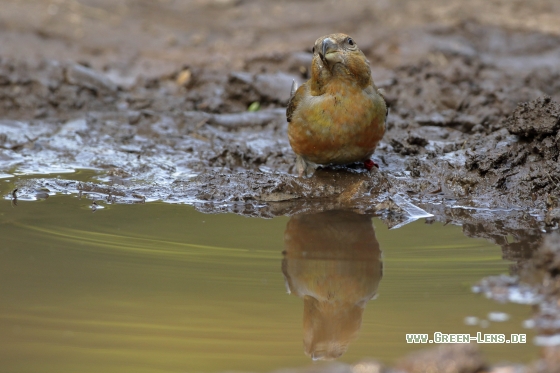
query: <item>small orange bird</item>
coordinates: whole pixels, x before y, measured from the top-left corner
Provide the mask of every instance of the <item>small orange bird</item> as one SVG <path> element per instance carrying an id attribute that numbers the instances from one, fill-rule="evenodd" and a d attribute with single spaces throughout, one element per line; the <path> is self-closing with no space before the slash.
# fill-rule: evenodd
<path id="1" fill-rule="evenodd" d="M 366 168 L 370 169 L 375 164 L 369 159 L 385 132 L 385 123 L 388 112 L 384 98 L 373 82 L 368 61 L 353 39 L 347 35 L 339 33 L 320 37 L 315 42 L 311 67 L 311 78 L 296 90 L 295 82 L 292 88 L 292 96 L 287 107 L 288 135 L 291 146 L 297 156 L 296 167 L 300 176 L 309 176 L 313 171 L 316 164 L 326 165 L 331 164 L 346 164 L 363 161 Z"/>

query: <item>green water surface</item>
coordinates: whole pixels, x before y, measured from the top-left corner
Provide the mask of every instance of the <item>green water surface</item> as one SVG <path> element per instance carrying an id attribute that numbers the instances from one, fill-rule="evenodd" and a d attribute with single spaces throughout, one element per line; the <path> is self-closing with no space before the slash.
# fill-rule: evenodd
<path id="1" fill-rule="evenodd" d="M 90 199 L 73 195 L 57 195 L 41 201 L 19 201 L 14 207 L 7 198 L 0 201 L 0 372 L 219 372 L 228 370 L 268 372 L 275 369 L 311 365 L 311 358 L 340 356 L 339 361 L 352 363 L 367 357 L 390 364 L 407 353 L 434 345 L 406 344 L 407 333 L 525 333 L 529 343 L 479 345 L 490 362 L 527 362 L 536 358 L 537 349 L 531 344 L 533 332 L 522 328 L 522 321 L 530 317 L 530 307 L 495 303 L 471 292 L 470 287 L 484 276 L 507 273 L 510 263 L 503 260 L 500 247 L 481 239 L 464 237 L 461 227 L 418 221 L 396 230 L 388 230 L 382 222 L 346 212 L 303 217 L 280 217 L 268 220 L 225 214 L 201 214 L 191 206 L 154 203 L 131 205 L 102 205 L 106 208 L 92 212 Z M 493 310 L 510 314 L 508 322 L 493 322 L 487 327 L 465 325 L 464 318 L 470 315 L 485 319 Z M 2 196 L 8 195 L 15 179 L 0 180 Z"/>

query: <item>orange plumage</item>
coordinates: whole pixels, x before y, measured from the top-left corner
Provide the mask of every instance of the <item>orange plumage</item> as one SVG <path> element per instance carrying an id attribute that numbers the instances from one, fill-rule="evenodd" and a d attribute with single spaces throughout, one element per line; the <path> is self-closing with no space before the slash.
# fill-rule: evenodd
<path id="1" fill-rule="evenodd" d="M 376 87 L 371 76 L 371 71 L 367 60 L 352 38 L 344 34 L 333 34 L 318 38 L 314 45 L 310 79 L 293 93 L 287 108 L 288 136 L 292 148 L 298 156 L 297 167 L 299 175 L 308 175 L 314 164 L 346 164 L 359 161 L 367 161 L 384 135 L 387 107 L 384 99 Z"/>

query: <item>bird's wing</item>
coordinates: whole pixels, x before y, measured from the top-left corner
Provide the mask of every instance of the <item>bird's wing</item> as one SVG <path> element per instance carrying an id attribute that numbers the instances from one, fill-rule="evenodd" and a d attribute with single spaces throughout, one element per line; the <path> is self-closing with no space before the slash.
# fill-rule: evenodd
<path id="1" fill-rule="evenodd" d="M 295 111 L 299 103 L 304 95 L 304 93 L 307 88 L 307 83 L 303 83 L 293 94 L 293 88 L 292 91 L 292 95 L 288 103 L 288 104 L 286 112 L 287 122 L 291 122 L 293 112 Z"/>
<path id="2" fill-rule="evenodd" d="M 386 116 L 385 121 L 386 121 L 389 114 L 389 109 L 390 109 L 388 104 L 387 103 L 387 99 L 385 97 L 385 90 L 381 88 L 382 89 L 376 89 L 378 94 L 382 97 L 385 103 L 386 107 Z M 375 88 L 375 85 L 374 86 Z"/>

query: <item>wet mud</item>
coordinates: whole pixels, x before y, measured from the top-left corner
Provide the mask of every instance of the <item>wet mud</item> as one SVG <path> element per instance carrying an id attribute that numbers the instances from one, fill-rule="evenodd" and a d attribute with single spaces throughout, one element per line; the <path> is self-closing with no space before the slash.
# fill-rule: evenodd
<path id="1" fill-rule="evenodd" d="M 0 21 L 0 177 L 28 174 L 45 174 L 44 178 L 22 179 L 9 199 L 40 199 L 54 193 L 77 193 L 103 203 L 145 203 L 156 200 L 192 204 L 205 213 L 231 212 L 252 216 L 268 217 L 342 209 L 381 216 L 392 229 L 420 217 L 461 225 L 466 235 L 485 238 L 501 245 L 505 258 L 516 261 L 511 274 L 545 272 L 545 299 L 558 299 L 556 255 L 557 239 L 544 238 L 544 233 L 557 229 L 560 219 L 560 27 L 560 10 L 554 0 L 514 5 L 491 1 L 467 6 L 458 2 L 400 2 L 396 4 L 348 4 L 338 12 L 329 12 L 312 1 L 288 2 L 265 9 L 255 1 L 203 1 L 178 3 L 118 5 L 108 2 L 61 2 L 53 3 L 8 1 Z M 380 167 L 369 172 L 356 165 L 318 169 L 309 180 L 296 177 L 295 156 L 288 143 L 285 110 L 292 82 L 308 80 L 311 43 L 320 35 L 340 30 L 353 35 L 370 61 L 375 82 L 383 91 L 390 109 L 385 136 L 372 158 Z M 93 168 L 98 176 L 86 182 L 47 175 Z M 477 358 L 464 370 L 435 366 L 432 372 L 481 371 Z M 518 283 L 518 276 L 479 285 L 491 289 L 505 281 L 506 288 Z M 425 371 L 411 363 L 403 363 L 406 371 Z M 308 22 L 312 13 L 325 22 Z M 560 331 L 556 322 L 548 330 Z"/>
<path id="2" fill-rule="evenodd" d="M 62 168 L 96 168 L 106 170 L 108 177 L 118 173 L 124 184 L 141 184 L 156 179 L 145 196 L 149 201 L 167 193 L 175 201 L 199 199 L 218 203 L 236 201 L 257 204 L 297 199 L 304 203 L 317 199 L 338 198 L 337 188 L 320 172 L 309 181 L 298 181 L 294 174 L 294 155 L 287 141 L 284 109 L 292 80 L 304 80 L 311 54 L 300 51 L 271 57 L 270 72 L 253 72 L 249 62 L 247 71 L 212 71 L 203 67 L 185 68 L 157 78 L 138 79 L 131 85 L 121 84 L 109 75 L 78 63 L 43 60 L 35 65 L 4 58 L 0 62 L 2 167 L 5 172 L 35 169 L 38 173 L 56 163 Z M 379 164 L 387 195 L 399 193 L 420 203 L 495 209 L 523 209 L 545 220 L 546 200 L 559 194 L 559 108 L 557 92 L 550 84 L 558 72 L 535 63 L 532 70 L 507 69 L 499 64 L 504 54 L 510 53 L 509 64 L 520 54 L 525 58 L 535 47 L 530 41 L 542 39 L 523 33 L 505 31 L 466 21 L 456 27 L 428 29 L 435 50 L 415 64 L 398 66 L 376 82 L 384 91 L 391 108 L 386 136 L 373 157 Z M 505 46 L 520 38 L 526 45 L 495 52 L 492 47 L 475 43 L 484 28 L 486 33 L 494 33 Z M 535 55 L 560 53 L 560 41 L 549 35 L 541 35 L 545 50 Z M 209 185 L 205 191 L 187 187 L 192 193 L 177 194 L 168 184 Z M 362 173 L 349 167 L 347 175 L 353 185 L 361 184 Z M 270 181 L 282 185 L 280 192 L 289 197 L 270 195 Z M 347 203 L 338 207 L 357 208 L 356 198 L 346 198 Z M 553 227 L 557 219 L 549 216 L 546 224 Z M 303 184 L 313 189 L 313 193 L 304 192 Z M 491 53 L 500 54 L 492 64 Z M 371 194 L 371 187 L 364 187 L 363 193 Z M 443 45 L 454 41 L 452 50 Z M 376 204 L 376 194 L 369 203 Z"/>
<path id="3" fill-rule="evenodd" d="M 560 235 L 556 232 L 545 237 L 529 259 L 520 261 L 518 266 L 513 270 L 511 275 L 494 276 L 485 278 L 472 288 L 473 290 L 499 302 L 510 302 L 533 305 L 534 312 L 531 318 L 525 322 L 527 327 L 536 329 L 538 333 L 534 343 L 543 347 L 541 359 L 527 368 L 528 372 L 557 372 L 559 368 L 560 356 L 559 338 L 560 332 L 560 304 L 558 300 L 560 296 Z"/>

